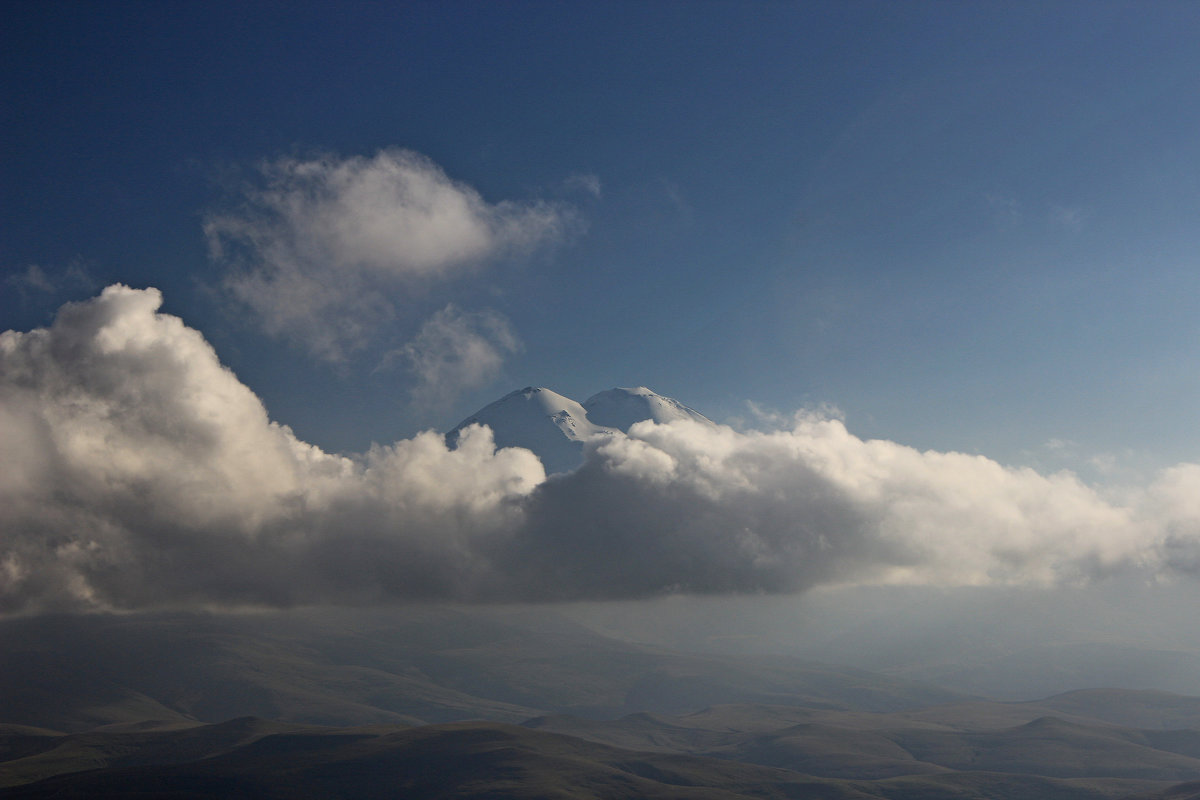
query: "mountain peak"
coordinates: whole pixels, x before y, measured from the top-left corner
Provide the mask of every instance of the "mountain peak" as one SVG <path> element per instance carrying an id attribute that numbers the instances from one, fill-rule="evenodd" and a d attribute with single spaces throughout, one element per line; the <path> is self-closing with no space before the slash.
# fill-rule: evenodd
<path id="1" fill-rule="evenodd" d="M 595 394 L 583 404 L 589 418 L 593 423 L 626 431 L 636 422 L 650 420 L 660 423 L 667 423 L 679 420 L 690 420 L 709 425 L 713 424 L 708 418 L 674 399 L 660 395 L 641 385 L 634 388 L 615 388 Z"/>
<path id="2" fill-rule="evenodd" d="M 531 450 L 539 457 L 548 473 L 566 472 L 577 468 L 582 461 L 583 442 L 592 436 L 627 431 L 636 422 L 647 420 L 663 423 L 686 419 L 713 425 L 706 417 L 671 398 L 662 396 L 645 387 L 611 389 L 594 395 L 583 404 L 543 387 L 528 386 L 509 393 L 464 420 L 446 435 L 449 442 L 455 442 L 460 430 L 472 424 L 486 425 L 492 430 L 497 447 L 521 447 Z"/>
<path id="3" fill-rule="evenodd" d="M 460 430 L 472 424 L 486 425 L 492 430 L 496 447 L 523 447 L 537 454 L 548 473 L 569 471 L 579 465 L 582 455 L 582 442 L 596 433 L 605 432 L 588 421 L 587 412 L 579 403 L 547 388 L 529 386 L 509 393 L 461 422 L 446 436 L 450 442 L 455 441 Z"/>

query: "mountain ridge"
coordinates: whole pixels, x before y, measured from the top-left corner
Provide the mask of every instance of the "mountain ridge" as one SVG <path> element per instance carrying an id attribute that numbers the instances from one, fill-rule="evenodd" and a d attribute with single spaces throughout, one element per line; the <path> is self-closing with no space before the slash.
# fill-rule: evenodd
<path id="1" fill-rule="evenodd" d="M 453 446 L 463 429 L 473 424 L 485 425 L 491 429 L 497 448 L 520 447 L 529 450 L 539 457 L 548 474 L 572 471 L 582 463 L 584 442 L 596 436 L 626 433 L 637 422 L 652 421 L 662 424 L 682 420 L 690 420 L 709 425 L 715 424 L 705 416 L 674 399 L 660 395 L 646 387 L 614 388 L 597 393 L 581 403 L 545 387 L 528 386 L 509 393 L 467 417 L 446 434 L 447 442 Z"/>

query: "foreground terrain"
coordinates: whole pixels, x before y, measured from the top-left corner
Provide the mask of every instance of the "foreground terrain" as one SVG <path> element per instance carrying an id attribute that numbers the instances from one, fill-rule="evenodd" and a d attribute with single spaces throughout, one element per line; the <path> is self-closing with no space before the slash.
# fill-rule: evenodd
<path id="1" fill-rule="evenodd" d="M 1088 689 L 1025 702 L 999 702 L 869 672 L 787 658 L 690 654 L 610 639 L 563 619 L 430 608 L 383 615 L 310 612 L 286 615 L 150 615 L 41 618 L 0 622 L 0 797 L 27 797 L 342 797 L 969 798 L 1184 798 L 1200 795 L 1200 699 L 1157 691 Z"/>
<path id="2" fill-rule="evenodd" d="M 343 798 L 404 797 L 919 798 L 1035 797 L 1085 799 L 1189 796 L 1186 781 L 1200 781 L 1200 735 L 1194 731 L 1147 731 L 1047 717 L 1009 728 L 978 732 L 928 718 L 963 713 L 962 708 L 905 716 L 827 712 L 809 713 L 793 708 L 741 706 L 717 708 L 675 719 L 636 715 L 612 722 L 591 723 L 571 718 L 539 719 L 522 726 L 490 722 L 466 722 L 414 727 L 382 726 L 342 728 L 290 725 L 246 717 L 217 724 L 145 730 L 128 725 L 70 735 L 10 727 L 0 732 L 0 797 L 214 797 Z"/>

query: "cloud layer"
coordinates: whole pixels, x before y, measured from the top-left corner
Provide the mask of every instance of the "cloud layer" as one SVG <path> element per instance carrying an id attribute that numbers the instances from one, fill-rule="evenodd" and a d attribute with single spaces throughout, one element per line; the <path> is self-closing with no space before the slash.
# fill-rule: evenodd
<path id="1" fill-rule="evenodd" d="M 534 454 L 515 448 L 496 450 L 487 428 L 468 428 L 453 450 L 433 431 L 349 458 L 322 452 L 270 420 L 259 399 L 226 368 L 200 333 L 159 310 L 160 293 L 116 285 L 90 301 L 64 306 L 51 328 L 0 334 L 0 605 L 7 614 L 50 609 L 368 603 L 423 599 L 482 601 L 635 598 L 674 593 L 793 592 L 817 585 L 856 582 L 955 585 L 1075 583 L 1122 570 L 1174 575 L 1200 570 L 1200 465 L 1180 464 L 1122 503 L 1107 499 L 1068 473 L 1045 475 L 958 453 L 921 452 L 891 442 L 859 440 L 839 420 L 801 414 L 776 431 L 748 433 L 682 421 L 669 424 L 639 423 L 627 435 L 593 440 L 581 469 L 549 480 Z M 444 321 L 452 329 L 464 320 L 449 313 Z"/>
<path id="2" fill-rule="evenodd" d="M 486 202 L 475 189 L 449 178 L 435 163 L 409 150 L 387 149 L 370 158 L 325 156 L 306 160 L 286 158 L 263 164 L 258 181 L 243 188 L 240 204 L 207 218 L 205 228 L 213 258 L 231 269 L 225 283 L 235 296 L 256 314 L 266 332 L 295 341 L 320 358 L 337 361 L 364 345 L 395 313 L 395 298 L 430 281 L 444 280 L 493 259 L 524 252 L 560 238 L 572 225 L 573 215 L 563 207 L 546 203 Z"/>

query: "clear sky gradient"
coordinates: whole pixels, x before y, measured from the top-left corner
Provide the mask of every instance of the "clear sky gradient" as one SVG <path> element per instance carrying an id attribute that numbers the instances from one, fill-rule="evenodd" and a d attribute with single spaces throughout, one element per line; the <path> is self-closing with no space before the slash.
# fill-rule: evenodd
<path id="1" fill-rule="evenodd" d="M 299 438 L 342 453 L 452 425 L 483 404 L 521 385 L 543 385 L 580 400 L 606 387 L 646 385 L 720 420 L 751 416 L 745 401 L 782 412 L 828 403 L 842 410 L 851 432 L 925 448 L 983 453 L 1008 464 L 1074 468 L 1095 480 L 1200 457 L 1197 403 L 1200 350 L 1200 4 L 1178 2 L 414 3 L 24 3 L 5 6 L 0 81 L 0 330 L 48 325 L 58 307 L 115 282 L 163 290 L 165 311 L 182 317 Z M 417 153 L 493 207 L 523 214 L 549 208 L 562 225 L 528 247 L 494 248 L 435 280 L 390 285 L 385 315 L 336 361 L 270 329 L 230 291 L 230 257 L 211 252 L 204 227 L 223 214 L 241 215 L 263 164 L 374 157 L 396 149 Z M 415 371 L 398 358 L 447 307 L 491 335 L 501 361 L 429 402 L 414 401 Z"/>

